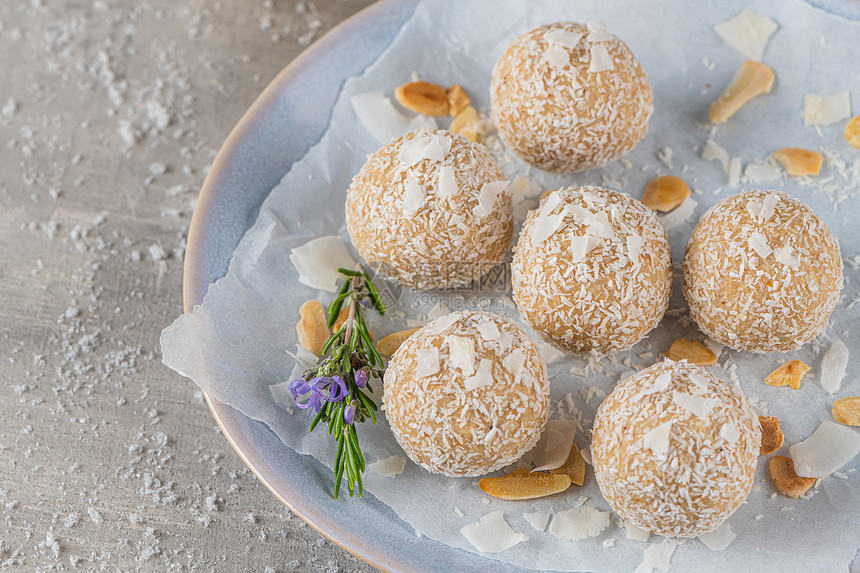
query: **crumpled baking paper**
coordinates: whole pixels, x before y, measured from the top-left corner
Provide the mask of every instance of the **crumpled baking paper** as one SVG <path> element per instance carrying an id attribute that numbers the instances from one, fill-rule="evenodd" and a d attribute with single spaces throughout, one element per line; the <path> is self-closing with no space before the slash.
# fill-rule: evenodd
<path id="1" fill-rule="evenodd" d="M 263 204 L 258 220 L 238 245 L 226 276 L 211 286 L 203 303 L 162 333 L 164 363 L 193 380 L 211 396 L 270 426 L 284 443 L 331 466 L 334 450 L 325 431 L 308 434 L 304 412 L 290 408 L 283 383 L 296 371 L 294 327 L 301 302 L 316 297 L 326 304 L 331 296 L 301 285 L 289 257 L 290 249 L 318 236 L 344 233 L 344 192 L 367 155 L 381 146 L 359 123 L 349 102 L 352 95 L 379 90 L 390 95 L 413 74 L 442 85 L 461 83 L 478 107 L 487 110 L 491 68 L 509 42 L 532 27 L 559 20 L 600 21 L 629 44 L 650 76 L 656 107 L 648 135 L 627 157 L 600 169 L 567 176 L 550 176 L 509 157 L 500 163 L 510 178 L 523 174 L 547 189 L 573 184 L 604 184 L 640 198 L 645 185 L 655 175 L 673 173 L 685 179 L 694 191 L 694 214 L 669 231 L 676 266 L 694 224 L 708 207 L 727 196 L 748 188 L 778 188 L 810 204 L 841 240 L 847 279 L 843 297 L 824 334 L 797 352 L 760 356 L 724 350 L 716 373 L 740 385 L 759 411 L 780 417 L 787 446 L 807 438 L 830 413 L 832 399 L 860 393 L 856 376 L 860 338 L 858 292 L 856 213 L 860 213 L 860 154 L 843 141 L 844 122 L 816 129 L 802 125 L 803 95 L 825 95 L 847 90 L 853 92 L 854 114 L 860 112 L 860 41 L 860 24 L 834 16 L 799 1 L 695 3 L 676 0 L 657 2 L 533 0 L 528 2 L 483 0 L 425 0 L 378 61 L 345 83 L 324 136 L 302 161 L 296 163 Z M 648 543 L 628 540 L 617 519 L 597 537 L 576 542 L 560 540 L 547 531 L 537 531 L 522 515 L 527 512 L 561 512 L 581 503 L 607 511 L 589 467 L 585 485 L 558 496 L 526 502 L 508 502 L 487 498 L 472 479 L 453 479 L 432 475 L 410 462 L 395 479 L 367 472 L 365 487 L 424 536 L 467 551 L 476 551 L 458 531 L 494 511 L 501 511 L 512 528 L 530 539 L 489 558 L 540 570 L 632 571 L 641 562 Z M 860 458 L 856 458 L 835 477 L 823 478 L 810 500 L 796 500 L 775 494 L 763 458 L 749 500 L 727 521 L 738 537 L 723 551 L 713 552 L 696 539 L 678 545 L 671 559 L 676 571 L 785 570 L 847 571 L 860 545 Z M 550 364 L 555 416 L 578 417 L 583 426 L 576 443 L 585 448 L 596 407 L 622 373 L 651 365 L 677 336 L 698 336 L 687 316 L 677 276 L 670 309 L 660 327 L 632 350 L 590 364 L 583 358 L 567 357 Z M 707 124 L 707 108 L 729 83 L 744 58 L 715 34 L 711 27 L 737 15 L 745 7 L 774 19 L 779 25 L 763 57 L 778 77 L 771 93 L 758 97 L 718 129 Z M 414 293 L 387 286 L 386 296 L 399 301 L 385 319 L 371 318 L 371 328 L 379 337 L 444 311 L 478 308 L 517 317 L 508 295 L 508 278 L 503 272 L 474 291 Z M 806 181 L 790 178 L 730 187 L 722 164 L 700 158 L 701 148 L 710 139 L 748 163 L 766 163 L 767 156 L 780 147 L 797 146 L 834 152 L 820 176 Z M 852 350 L 848 374 L 835 396 L 825 392 L 815 379 L 823 352 L 837 336 Z M 402 454 L 382 418 L 378 425 L 364 424 L 359 429 L 368 463 Z M 813 367 L 799 391 L 764 386 L 764 376 L 785 360 L 799 358 Z"/>

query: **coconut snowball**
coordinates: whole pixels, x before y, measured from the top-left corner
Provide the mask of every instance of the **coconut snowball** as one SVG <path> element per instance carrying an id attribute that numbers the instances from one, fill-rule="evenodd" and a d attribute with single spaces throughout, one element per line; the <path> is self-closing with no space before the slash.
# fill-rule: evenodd
<path id="1" fill-rule="evenodd" d="M 513 463 L 536 444 L 547 421 L 549 413 L 549 385 L 546 366 L 535 343 L 513 322 L 493 314 L 481 312 L 460 312 L 440 317 L 412 335 L 397 350 L 389 363 L 384 376 L 383 399 L 385 413 L 396 440 L 412 460 L 431 472 L 454 476 L 479 476 Z"/>
<path id="2" fill-rule="evenodd" d="M 513 233 L 513 213 L 507 179 L 484 147 L 450 131 L 421 129 L 396 139 L 373 154 L 354 178 L 347 194 L 346 207 L 347 229 L 354 245 L 364 259 L 373 266 L 378 266 L 383 275 L 414 289 L 449 288 L 466 285 L 503 260 Z"/>
<path id="3" fill-rule="evenodd" d="M 749 191 L 725 199 L 710 209 L 698 224 L 686 246 L 683 268 L 683 293 L 690 307 L 691 317 L 709 338 L 736 349 L 762 353 L 794 350 L 815 337 L 824 327 L 837 302 L 843 282 L 842 261 L 838 242 L 821 219 L 807 206 L 783 193 L 772 191 Z"/>
<path id="4" fill-rule="evenodd" d="M 650 367 L 619 383 L 599 407 L 595 418 L 591 450 L 597 483 L 608 503 L 625 519 L 646 530 L 668 537 L 694 537 L 714 530 L 730 516 L 746 498 L 753 483 L 761 439 L 761 431 L 757 416 L 741 392 L 704 369 L 687 363 L 667 360 Z"/>
<path id="5" fill-rule="evenodd" d="M 654 211 L 625 194 L 598 187 L 573 187 L 552 192 L 527 216 L 516 247 L 512 267 L 513 295 L 522 318 L 547 341 L 565 351 L 579 353 L 594 351 L 601 354 L 630 348 L 658 324 L 668 305 L 673 275 L 670 245 L 665 232 Z"/>
<path id="6" fill-rule="evenodd" d="M 653 111 L 652 94 L 645 72 L 626 44 L 597 23 L 583 24 L 560 22 L 535 28 L 519 37 L 510 45 L 494 68 L 490 92 L 492 117 L 502 137 L 518 156 L 540 169 L 559 173 L 574 172 L 601 166 L 622 156 L 632 149 L 645 134 Z"/>

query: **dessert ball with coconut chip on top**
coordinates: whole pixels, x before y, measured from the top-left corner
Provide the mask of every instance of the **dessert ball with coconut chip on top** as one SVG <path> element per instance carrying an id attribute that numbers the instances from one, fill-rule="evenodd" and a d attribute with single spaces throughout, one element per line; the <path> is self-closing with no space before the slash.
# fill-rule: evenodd
<path id="1" fill-rule="evenodd" d="M 631 150 L 645 134 L 653 111 L 652 94 L 645 72 L 626 44 L 598 23 L 582 24 L 559 22 L 534 29 L 517 38 L 507 49 L 494 68 L 490 90 L 492 118 L 504 141 L 522 159 L 543 170 L 560 173 L 574 172 L 601 166 L 622 156 Z"/>
<path id="2" fill-rule="evenodd" d="M 398 138 L 371 155 L 352 182 L 346 201 L 346 224 L 353 244 L 367 262 L 380 269 L 383 275 L 411 288 L 424 289 L 464 286 L 503 260 L 513 233 L 511 197 L 505 176 L 484 147 L 450 131 L 421 129 Z"/>
<path id="3" fill-rule="evenodd" d="M 528 216 L 516 245 L 512 268 L 513 296 L 522 318 L 547 341 L 566 352 L 603 354 L 628 349 L 640 340 L 659 323 L 668 305 L 673 277 L 670 245 L 664 229 L 653 210 L 625 194 L 602 188 L 585 186 L 552 191 Z"/>
<path id="4" fill-rule="evenodd" d="M 623 518 L 648 531 L 668 537 L 695 537 L 715 529 L 743 503 L 752 487 L 761 443 L 761 430 L 757 415 L 741 392 L 703 368 L 688 363 L 666 360 L 637 373 L 618 384 L 598 409 L 594 423 L 591 451 L 596 480 L 605 499 Z"/>
<path id="5" fill-rule="evenodd" d="M 481 312 L 459 312 L 438 318 L 409 337 L 394 354 L 384 374 L 383 400 L 386 417 L 397 441 L 413 461 L 431 472 L 460 477 L 482 475 L 513 463 L 536 444 L 548 419 L 549 411 L 549 385 L 546 366 L 535 343 L 512 321 L 493 314 Z"/>
<path id="6" fill-rule="evenodd" d="M 761 353 L 796 349 L 816 336 L 824 327 L 838 300 L 843 281 L 842 261 L 838 241 L 823 222 L 807 205 L 782 193 L 774 191 L 748 191 L 723 200 L 706 212 L 687 243 L 683 265 L 683 293 L 690 307 L 690 314 L 702 332 L 712 339 L 735 349 Z"/>

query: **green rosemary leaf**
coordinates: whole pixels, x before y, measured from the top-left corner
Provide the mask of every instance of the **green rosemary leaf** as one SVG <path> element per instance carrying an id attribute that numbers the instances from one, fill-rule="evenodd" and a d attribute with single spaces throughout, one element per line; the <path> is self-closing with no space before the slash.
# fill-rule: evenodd
<path id="1" fill-rule="evenodd" d="M 327 354 L 331 347 L 340 337 L 345 331 L 345 324 L 325 343 L 320 353 L 324 356 Z"/>
<path id="2" fill-rule="evenodd" d="M 361 471 L 365 471 L 365 464 L 363 454 L 360 448 L 357 435 L 357 434 L 353 425 L 348 432 L 349 439 L 351 440 L 358 462 L 358 466 Z"/>
<path id="3" fill-rule="evenodd" d="M 335 300 L 328 306 L 328 314 L 327 327 L 331 329 L 334 325 L 340 312 L 344 299 L 344 295 L 348 293 L 348 290 L 352 281 L 348 279 L 344 281 L 344 282 Z"/>
<path id="4" fill-rule="evenodd" d="M 361 337 L 360 331 L 356 327 L 351 334 L 350 347 L 350 353 L 354 353 L 357 345 Z"/>
<path id="5" fill-rule="evenodd" d="M 362 392 L 360 390 L 357 395 L 364 407 L 368 412 L 373 422 L 376 423 L 376 418 L 375 414 L 376 406 L 374 402 Z"/>
<path id="6" fill-rule="evenodd" d="M 386 310 L 384 304 L 380 298 L 379 293 L 368 274 L 366 272 L 364 273 L 365 283 L 368 288 L 368 293 L 372 303 L 379 314 L 384 316 Z"/>
<path id="7" fill-rule="evenodd" d="M 317 413 L 309 427 L 309 432 L 313 431 L 317 424 L 325 417 L 326 413 L 325 409 L 319 409 L 321 410 Z"/>
<path id="8" fill-rule="evenodd" d="M 338 499 L 339 492 L 343 476 L 344 471 L 344 467 L 343 460 L 341 460 L 340 465 L 335 465 L 335 479 L 334 498 Z"/>
<path id="9" fill-rule="evenodd" d="M 363 273 L 354 270 L 350 270 L 343 268 L 337 268 L 338 272 L 344 275 L 351 277 L 361 276 Z M 364 276 L 366 276 L 366 273 L 364 273 Z"/>

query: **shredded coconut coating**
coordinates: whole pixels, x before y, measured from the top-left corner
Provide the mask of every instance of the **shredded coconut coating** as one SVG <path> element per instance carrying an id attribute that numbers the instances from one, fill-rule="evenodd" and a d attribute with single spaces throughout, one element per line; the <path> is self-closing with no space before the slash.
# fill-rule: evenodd
<path id="1" fill-rule="evenodd" d="M 535 28 L 516 39 L 508 48 L 494 68 L 490 90 L 492 118 L 506 144 L 522 159 L 543 170 L 560 173 L 574 172 L 601 166 L 622 156 L 631 150 L 645 134 L 653 111 L 653 97 L 645 71 L 624 42 L 605 31 L 595 34 L 582 24 L 560 22 Z M 596 66 L 592 56 L 600 52 L 613 69 L 590 72 Z M 575 36 L 582 36 L 572 46 Z"/>
<path id="2" fill-rule="evenodd" d="M 772 191 L 748 191 L 723 200 L 710 209 L 698 224 L 686 246 L 683 264 L 683 293 L 690 307 L 690 314 L 702 332 L 712 339 L 735 349 L 761 353 L 794 350 L 814 338 L 825 326 L 838 300 L 843 283 L 842 261 L 838 241 L 819 217 L 807 206 L 783 193 Z"/>
<path id="3" fill-rule="evenodd" d="M 603 354 L 630 348 L 658 325 L 668 305 L 672 284 L 671 248 L 666 233 L 655 212 L 626 194 L 602 188 L 586 186 L 555 191 L 543 200 L 538 208 L 529 213 L 516 246 L 512 267 L 513 297 L 524 320 L 548 342 L 566 352 Z M 557 223 L 557 228 L 541 241 Z"/>
<path id="4" fill-rule="evenodd" d="M 353 244 L 367 262 L 380 268 L 383 275 L 414 289 L 448 288 L 466 285 L 503 260 L 513 234 L 513 215 L 510 192 L 505 185 L 506 177 L 484 147 L 450 131 L 421 129 L 396 139 L 373 154 L 352 181 L 346 199 L 346 224 Z"/>
<path id="5" fill-rule="evenodd" d="M 747 497 L 754 479 L 761 438 L 761 431 L 757 415 L 741 392 L 703 368 L 688 363 L 666 360 L 636 374 L 618 384 L 598 409 L 595 419 L 591 450 L 596 479 L 602 494 L 615 511 L 638 526 L 657 534 L 670 537 L 694 537 L 713 530 L 729 517 Z M 666 423 L 671 423 L 666 450 L 659 455 L 649 447 L 648 434 Z M 694 414 L 684 406 L 688 400 L 705 404 L 706 415 Z"/>
<path id="6" fill-rule="evenodd" d="M 536 444 L 549 417 L 549 384 L 546 366 L 535 343 L 514 323 L 497 315 L 481 312 L 461 312 L 436 319 L 408 338 L 394 354 L 385 372 L 383 394 L 384 411 L 396 440 L 412 460 L 431 472 L 461 477 L 482 475 L 513 463 Z M 474 341 L 473 367 L 477 371 L 483 360 L 490 360 L 492 378 L 490 382 L 471 390 L 467 389 L 468 376 L 451 356 L 451 345 L 458 336 Z M 435 348 L 439 361 L 439 372 L 421 377 L 416 375 L 421 353 Z M 490 322 L 498 328 L 499 337 L 488 341 L 477 327 Z"/>

